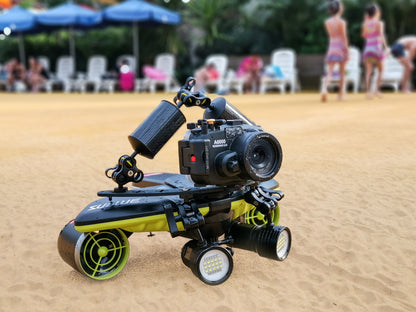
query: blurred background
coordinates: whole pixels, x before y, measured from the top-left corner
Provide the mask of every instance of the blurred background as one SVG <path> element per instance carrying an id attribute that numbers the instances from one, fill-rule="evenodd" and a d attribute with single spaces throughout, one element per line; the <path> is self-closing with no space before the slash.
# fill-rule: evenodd
<path id="1" fill-rule="evenodd" d="M 148 0 L 150 2 L 181 14 L 181 23 L 175 26 L 168 25 L 155 27 L 150 26 L 140 27 L 140 52 L 139 69 L 145 64 L 153 64 L 156 55 L 163 52 L 173 53 L 176 57 L 176 77 L 180 82 L 203 63 L 208 55 L 222 53 L 230 56 L 229 66 L 237 68 L 242 57 L 251 54 L 259 54 L 267 63 L 273 50 L 286 47 L 297 52 L 299 75 L 303 89 L 315 89 L 319 83 L 318 77 L 322 74 L 323 62 L 328 40 L 322 24 L 327 17 L 327 1 L 317 0 Z M 87 30 L 78 30 L 74 33 L 76 44 L 76 70 L 85 72 L 88 57 L 95 53 L 107 56 L 109 66 L 115 66 L 117 56 L 132 52 L 132 27 L 128 25 L 122 26 L 116 25 Z M 402 35 L 416 33 L 416 0 L 378 0 L 382 12 L 382 18 L 385 22 L 388 43 L 391 44 Z M 68 53 L 68 30 L 62 30 L 30 35 L 25 35 L 23 39 L 27 56 L 45 55 L 49 57 L 52 71 L 58 57 Z M 348 34 L 351 45 L 362 49 L 364 42 L 360 35 L 366 1 L 354 0 L 344 0 L 345 11 L 344 16 L 348 23 Z M 4 10 L 16 4 L 35 12 L 39 12 L 66 2 L 62 0 L 47 0 L 43 1 L 27 0 L 0 0 L 0 7 Z M 0 38 L 0 63 L 4 63 L 16 54 L 17 36 L 2 36 Z M 75 3 L 95 10 L 100 10 L 119 2 L 115 0 L 76 0 Z"/>

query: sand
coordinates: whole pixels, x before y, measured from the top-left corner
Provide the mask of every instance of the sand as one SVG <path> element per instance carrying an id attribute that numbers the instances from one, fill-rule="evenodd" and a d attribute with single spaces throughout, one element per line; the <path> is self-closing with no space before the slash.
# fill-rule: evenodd
<path id="1" fill-rule="evenodd" d="M 95 281 L 77 272 L 60 259 L 56 246 L 58 234 L 66 222 L 73 218 L 90 202 L 97 199 L 96 191 L 114 188 L 113 182 L 104 176 L 104 169 L 115 165 L 120 155 L 133 152 L 127 137 L 162 99 L 171 99 L 172 95 L 70 94 L 28 94 L 20 95 L 0 93 L 0 311 L 307 311 L 416 311 L 416 94 L 385 94 L 383 99 L 366 101 L 363 94 L 349 95 L 348 101 L 320 103 L 318 94 L 227 96 L 228 100 L 255 122 L 277 136 L 283 148 L 284 160 L 277 178 L 286 196 L 281 202 L 281 224 L 290 227 L 293 237 L 291 255 L 283 262 L 276 262 L 247 251 L 235 249 L 233 274 L 223 285 L 206 286 L 181 262 L 180 251 L 186 239 L 180 237 L 172 239 L 169 233 L 158 233 L 153 237 L 147 237 L 147 233 L 137 233 L 130 237 L 131 252 L 127 265 L 119 275 L 107 281 Z M 186 130 L 184 126 L 152 161 L 138 156 L 138 163 L 144 172 L 178 172 L 177 142 Z M 201 118 L 202 112 L 199 108 L 183 109 L 189 122 Z"/>

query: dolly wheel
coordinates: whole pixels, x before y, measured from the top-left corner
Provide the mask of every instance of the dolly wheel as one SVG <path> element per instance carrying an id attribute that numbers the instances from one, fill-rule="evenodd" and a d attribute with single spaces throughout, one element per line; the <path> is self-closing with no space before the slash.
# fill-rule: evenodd
<path id="1" fill-rule="evenodd" d="M 115 229 L 102 231 L 86 233 L 84 238 L 75 257 L 79 256 L 78 263 L 84 273 L 91 278 L 99 280 L 108 279 L 119 273 L 123 268 L 127 261 L 129 254 L 129 243 L 125 234 L 121 230 Z"/>
<path id="2" fill-rule="evenodd" d="M 244 223 L 255 225 L 263 225 L 267 223 L 267 220 L 266 216 L 255 208 L 244 214 L 244 218 L 245 222 Z M 272 213 L 272 220 L 274 224 L 278 224 L 279 219 L 280 215 L 279 211 L 279 207 L 278 205 Z"/>

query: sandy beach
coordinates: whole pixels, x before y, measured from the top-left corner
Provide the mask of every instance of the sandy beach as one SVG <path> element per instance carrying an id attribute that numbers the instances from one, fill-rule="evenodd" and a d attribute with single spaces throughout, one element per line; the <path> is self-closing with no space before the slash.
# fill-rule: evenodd
<path id="1" fill-rule="evenodd" d="M 104 176 L 105 169 L 114 166 L 120 156 L 133 152 L 127 137 L 163 99 L 172 100 L 173 94 L 14 94 L 0 93 L 0 311 L 265 311 L 416 311 L 416 94 L 386 93 L 383 99 L 366 100 L 364 94 L 348 94 L 348 101 L 337 102 L 332 94 L 328 103 L 320 103 L 318 94 L 304 93 L 292 95 L 269 94 L 225 97 L 252 120 L 277 137 L 283 148 L 283 165 L 276 178 L 285 194 L 280 204 L 280 223 L 290 228 L 293 238 L 291 253 L 283 263 L 259 257 L 256 253 L 235 249 L 233 274 L 225 283 L 218 286 L 208 286 L 195 277 L 181 261 L 180 252 L 186 238 L 173 238 L 164 231 L 148 238 L 147 233 L 135 233 L 130 238 L 130 257 L 123 271 L 111 280 L 95 281 L 72 269 L 59 256 L 56 243 L 60 229 L 89 203 L 97 199 L 96 191 L 114 188 L 114 183 Z M 178 172 L 177 142 L 187 129 L 183 126 L 153 160 L 137 157 L 139 167 L 145 172 Z M 202 118 L 202 110 L 198 108 L 183 108 L 188 122 Z"/>

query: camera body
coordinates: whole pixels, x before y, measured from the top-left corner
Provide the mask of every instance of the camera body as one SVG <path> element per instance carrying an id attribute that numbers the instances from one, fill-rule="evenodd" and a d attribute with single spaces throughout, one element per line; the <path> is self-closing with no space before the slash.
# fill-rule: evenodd
<path id="1" fill-rule="evenodd" d="M 177 97 L 184 97 L 183 101 L 173 104 L 167 101 L 162 101 L 152 113 L 128 138 L 135 151 L 134 155 L 138 154 L 152 159 L 186 120 L 180 109 L 180 104 L 187 106 L 199 106 L 205 109 L 203 118 L 196 123 L 188 123 L 188 129 L 183 140 L 179 141 L 179 165 L 181 174 L 189 175 L 195 184 L 203 186 L 208 185 L 230 186 L 246 184 L 251 181 L 259 182 L 270 180 L 276 175 L 280 168 L 282 160 L 282 149 L 277 139 L 272 135 L 263 131 L 261 127 L 256 125 L 223 98 L 217 98 L 212 101 L 202 95 L 188 92 L 183 87 Z M 119 184 L 119 191 L 123 190 L 123 184 L 133 179 L 125 179 L 123 183 Z"/>
<path id="2" fill-rule="evenodd" d="M 263 131 L 260 127 L 239 119 L 234 120 L 216 119 L 203 119 L 195 123 L 188 123 L 188 129 L 183 140 L 179 141 L 179 151 L 180 173 L 190 175 L 194 183 L 201 185 L 230 185 L 245 184 L 249 181 L 266 181 L 271 179 L 276 175 L 280 168 L 282 160 L 282 151 L 278 140 L 272 135 Z"/>

